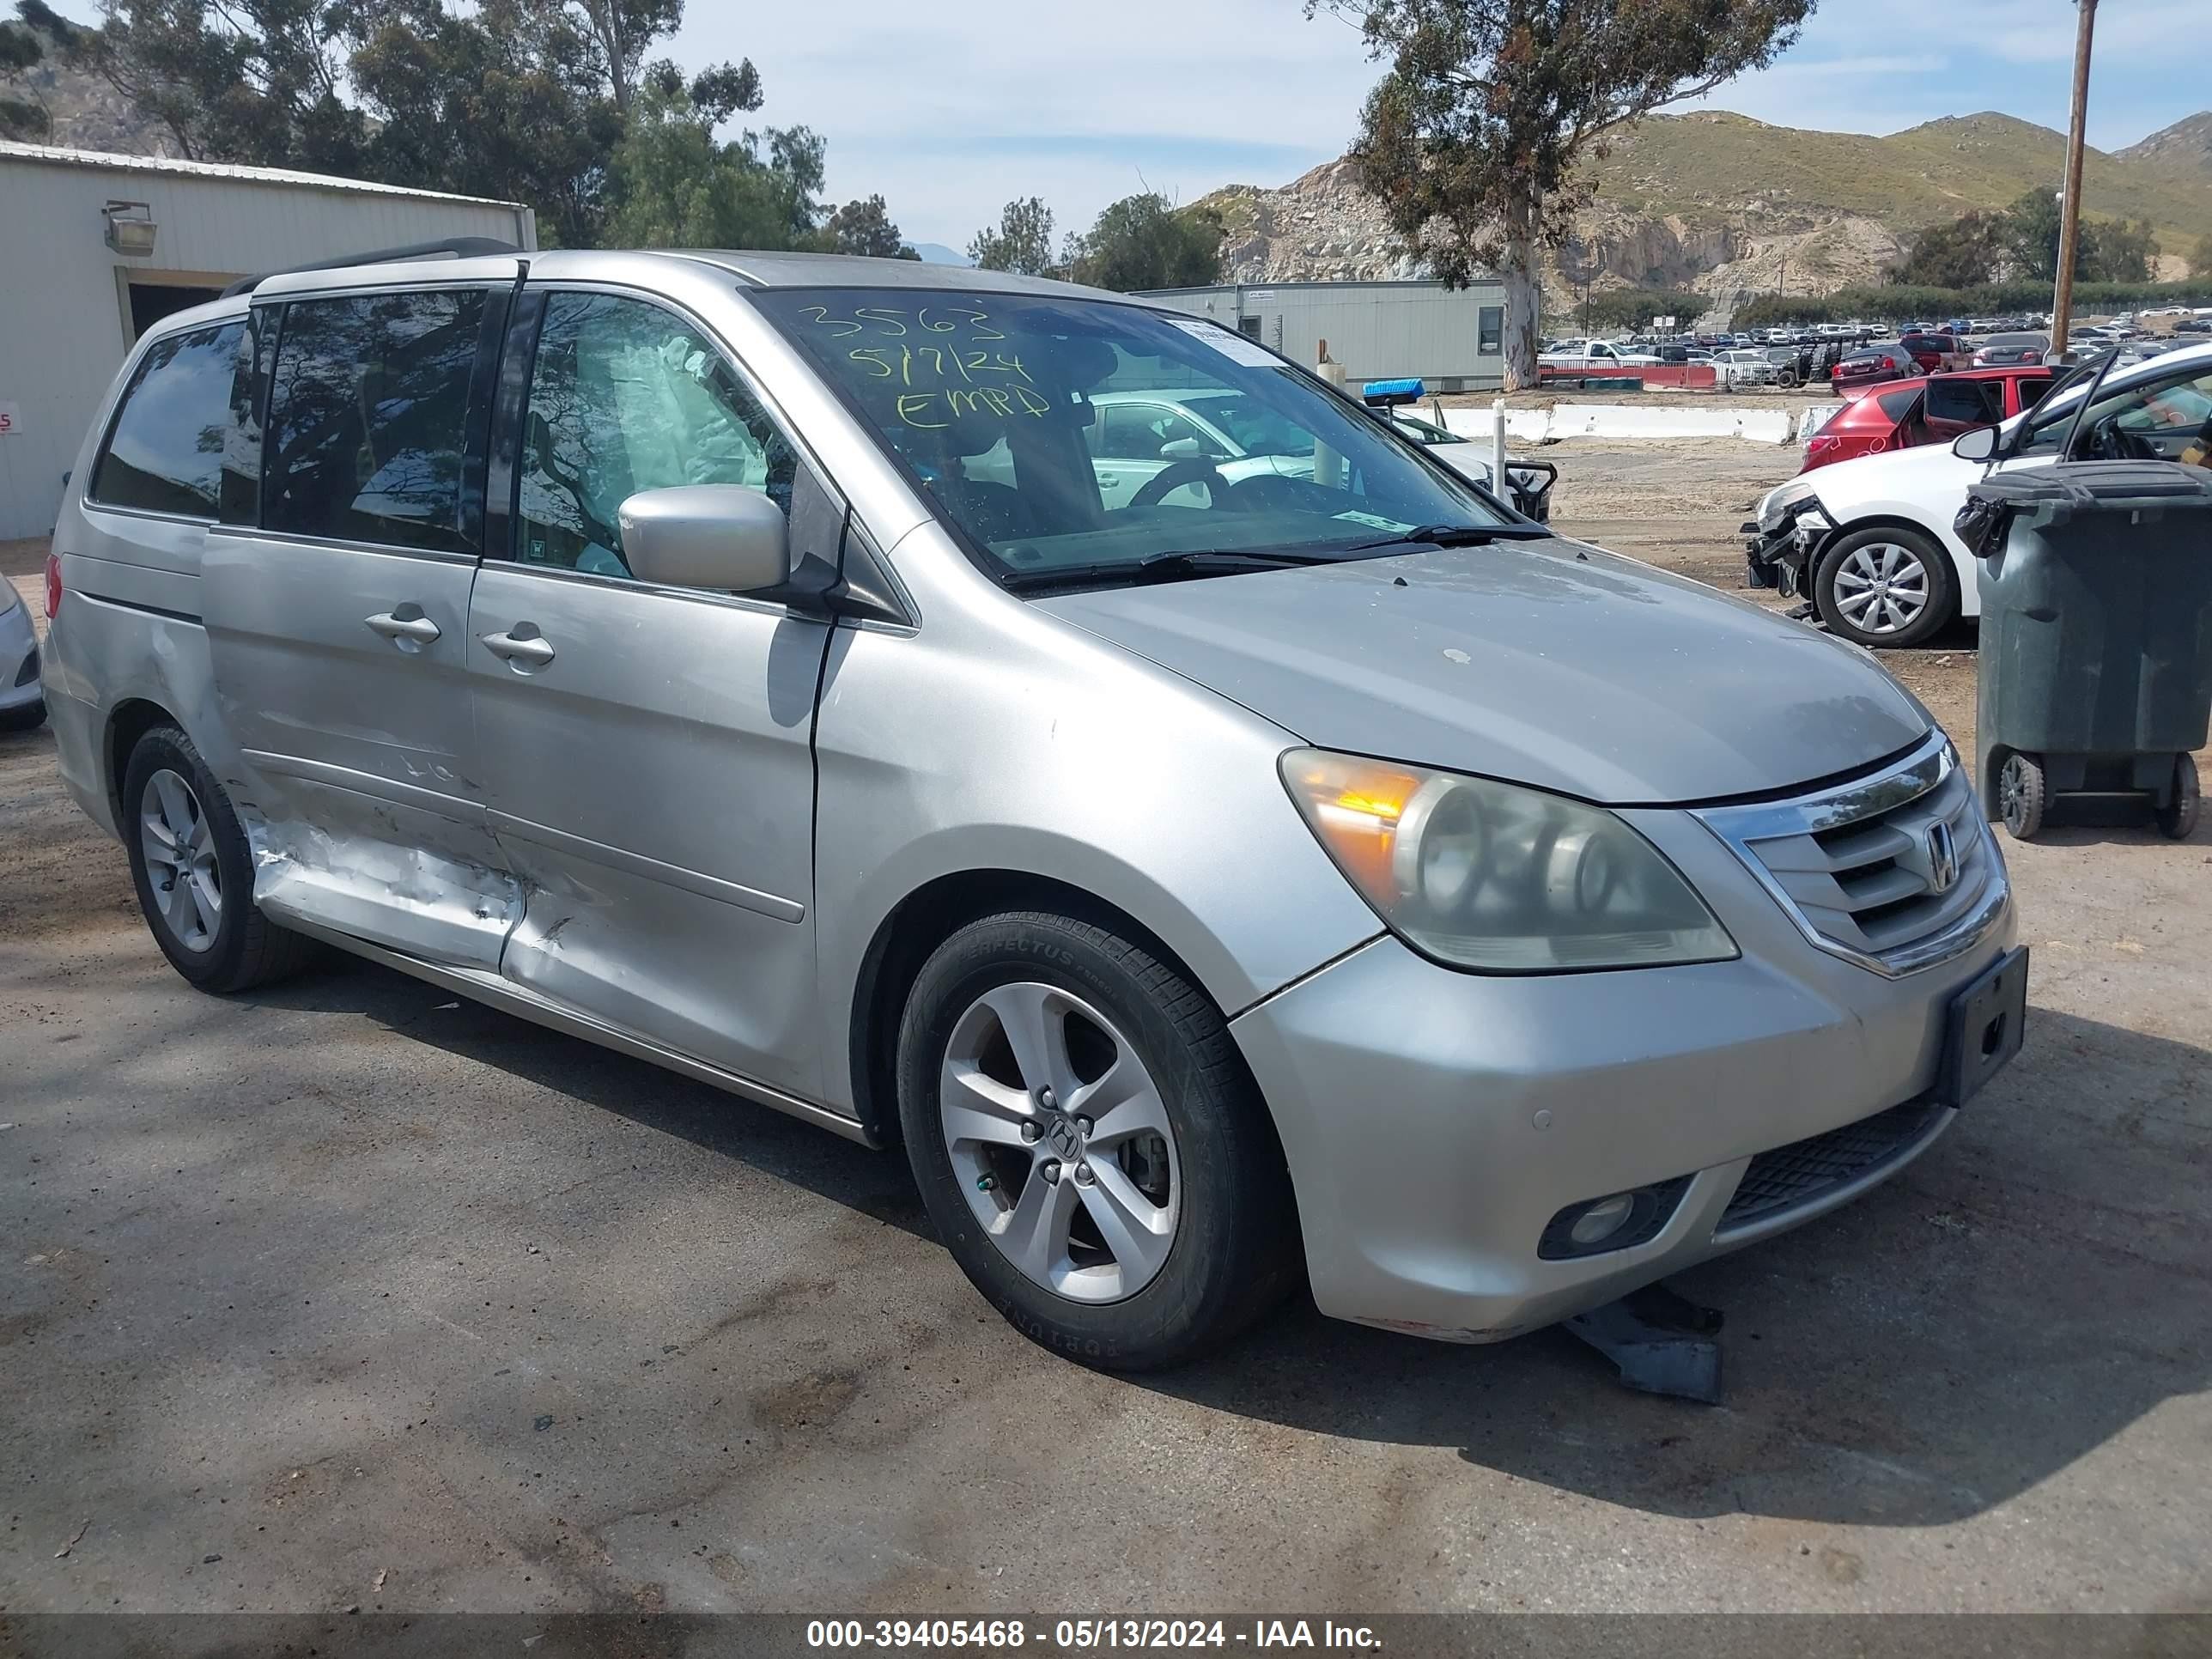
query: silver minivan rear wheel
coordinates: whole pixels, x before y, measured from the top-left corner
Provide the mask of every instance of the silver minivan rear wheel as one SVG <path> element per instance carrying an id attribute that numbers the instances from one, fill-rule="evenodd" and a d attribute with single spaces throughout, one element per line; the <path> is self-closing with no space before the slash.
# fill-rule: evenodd
<path id="1" fill-rule="evenodd" d="M 1022 1333 L 1052 1350 L 1105 1370 L 1149 1370 L 1187 1361 L 1237 1334 L 1297 1281 L 1300 1263 L 1287 1171 L 1272 1123 L 1217 1006 L 1148 943 L 1066 915 L 1024 911 L 987 917 L 954 932 L 923 963 L 908 995 L 898 1037 L 899 1119 L 912 1168 L 932 1218 L 962 1270 Z"/>
<path id="2" fill-rule="evenodd" d="M 187 736 L 174 726 L 160 725 L 143 732 L 129 752 L 118 793 L 127 851 L 139 903 L 156 944 L 179 974 L 199 989 L 229 993 L 288 976 L 313 958 L 317 948 L 311 940 L 270 923 L 254 904 L 251 849 L 229 799 Z"/>

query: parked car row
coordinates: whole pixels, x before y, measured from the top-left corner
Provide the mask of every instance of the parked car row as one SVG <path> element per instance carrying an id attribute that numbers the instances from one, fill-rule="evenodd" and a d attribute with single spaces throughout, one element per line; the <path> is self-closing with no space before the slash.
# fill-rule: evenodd
<path id="1" fill-rule="evenodd" d="M 2178 460 L 2199 466 L 2212 458 L 2212 342 L 2124 365 L 2104 353 L 2065 372 L 2032 401 L 2030 371 L 1998 371 L 1929 377 L 1915 397 L 1905 386 L 1882 387 L 1831 422 L 1853 422 L 1837 434 L 1844 446 L 1864 443 L 1856 459 L 1832 454 L 1767 495 L 1745 526 L 1750 581 L 1805 595 L 1830 629 L 1863 646 L 1905 646 L 1918 643 L 1955 618 L 1979 614 L 1974 562 L 1954 525 L 1969 485 L 1992 470 L 2041 465 L 2062 459 Z M 1985 416 L 2001 407 L 2013 410 L 1994 427 L 1976 422 L 1949 443 L 1936 442 L 1930 418 L 1957 427 L 1978 399 Z M 2093 383 L 2096 399 L 2081 406 Z"/>

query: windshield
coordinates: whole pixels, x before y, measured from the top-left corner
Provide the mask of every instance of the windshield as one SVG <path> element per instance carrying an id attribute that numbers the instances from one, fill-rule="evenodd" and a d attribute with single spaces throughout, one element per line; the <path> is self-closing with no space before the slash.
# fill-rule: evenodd
<path id="1" fill-rule="evenodd" d="M 1243 336 L 1201 320 L 1116 303 L 1009 292 L 790 289 L 754 294 L 752 301 L 799 347 L 926 489 L 939 512 L 1002 578 L 1111 577 L 1164 553 L 1361 556 L 1392 536 L 1497 528 L 1509 535 L 1544 533 L 1455 478 L 1358 408 Z"/>

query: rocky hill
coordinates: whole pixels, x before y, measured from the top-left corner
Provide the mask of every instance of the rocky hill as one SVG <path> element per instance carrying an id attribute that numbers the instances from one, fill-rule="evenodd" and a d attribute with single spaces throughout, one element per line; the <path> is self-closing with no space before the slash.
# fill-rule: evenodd
<path id="1" fill-rule="evenodd" d="M 61 64 L 53 42 L 47 40 L 46 60 L 14 76 L 0 75 L 0 94 L 43 107 L 50 123 L 47 132 L 33 136 L 33 141 L 60 147 L 173 157 L 180 152 L 167 128 L 142 115 L 124 95 L 99 76 Z"/>
<path id="2" fill-rule="evenodd" d="M 2120 158 L 2145 164 L 2161 172 L 2183 179 L 2212 179 L 2212 111 L 2206 111 L 2185 118 L 2116 154 Z"/>
<path id="3" fill-rule="evenodd" d="M 1883 137 L 1777 128 L 1731 112 L 1702 112 L 1650 119 L 1626 131 L 1593 170 L 1597 195 L 1547 280 L 1558 296 L 1585 277 L 1596 288 L 1686 288 L 1711 296 L 1720 309 L 1748 295 L 1781 291 L 1816 295 L 1878 280 L 1917 231 L 1973 208 L 1997 208 L 2063 175 L 2064 136 L 1996 112 L 1943 119 Z M 1279 190 L 1236 185 L 1203 198 L 1228 225 L 1224 280 L 1255 283 L 1417 275 L 1401 252 L 1382 211 L 1341 161 L 1322 165 Z M 2163 276 L 2185 275 L 2185 254 L 2212 226 L 2212 111 L 2115 155 L 2089 152 L 2084 189 L 2092 215 L 2150 220 L 2159 232 Z"/>

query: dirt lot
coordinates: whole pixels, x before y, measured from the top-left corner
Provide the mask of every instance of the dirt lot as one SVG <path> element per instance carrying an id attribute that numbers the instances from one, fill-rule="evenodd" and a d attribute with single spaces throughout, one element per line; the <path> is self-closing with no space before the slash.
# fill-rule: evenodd
<path id="1" fill-rule="evenodd" d="M 192 994 L 161 961 L 134 913 L 124 860 L 65 800 L 42 733 L 0 738 L 0 1360 L 8 1403 L 0 1426 L 0 1609 L 793 1609 L 828 1612 L 1537 1609 L 2212 1609 L 2212 978 L 2205 966 L 2212 835 L 2178 847 L 2137 829 L 2068 830 L 2010 854 L 2035 966 L 2027 1050 L 1931 1154 L 1866 1202 L 1687 1277 L 1680 1288 L 1728 1311 L 1728 1404 L 1708 1409 L 1625 1394 L 1596 1358 L 1558 1332 L 1469 1351 L 1331 1324 L 1296 1306 L 1217 1363 L 1163 1378 L 1112 1380 L 1049 1358 L 1000 1324 L 933 1242 L 902 1165 L 702 1088 L 360 964 L 237 1000 Z M 1797 457 L 1752 446 L 1559 446 L 1563 527 L 1731 586 L 1743 507 Z M 1971 637 L 1891 661 L 1963 741 L 1972 732 Z M 39 549 L 0 550 L 27 593 Z"/>

